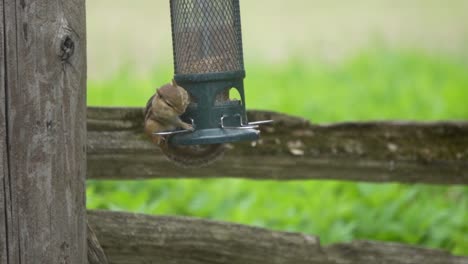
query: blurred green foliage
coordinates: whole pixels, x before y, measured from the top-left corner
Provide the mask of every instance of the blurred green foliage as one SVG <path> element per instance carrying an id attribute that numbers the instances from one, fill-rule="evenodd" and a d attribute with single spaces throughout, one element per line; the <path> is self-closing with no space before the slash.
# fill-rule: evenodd
<path id="1" fill-rule="evenodd" d="M 417 51 L 396 51 L 376 49 L 350 58 L 336 65 L 320 62 L 305 62 L 298 58 L 284 64 L 259 65 L 254 62 L 246 64 L 247 77 L 245 83 L 248 109 L 269 109 L 303 116 L 315 122 L 323 122 L 378 119 L 405 119 L 424 120 L 447 119 L 468 119 L 468 64 L 465 60 L 440 56 L 431 56 Z M 154 74 L 145 79 L 135 78 L 131 71 L 131 66 L 122 68 L 113 78 L 103 81 L 89 81 L 88 105 L 127 106 L 143 106 L 157 87 L 170 81 L 172 77 L 172 67 L 155 67 Z"/>
<path id="2" fill-rule="evenodd" d="M 324 181 L 285 182 L 218 179 L 220 180 L 163 180 L 122 182 L 106 181 L 88 181 L 87 196 L 88 208 L 122 210 L 145 213 L 194 216 L 266 227 L 279 230 L 296 231 L 319 235 L 324 243 L 364 239 L 394 241 L 445 249 L 457 254 L 468 255 L 468 187 L 353 183 Z M 303 116 L 315 122 L 326 122 L 350 120 L 395 119 L 433 120 L 440 119 L 468 119 L 468 62 L 452 57 L 430 55 L 413 51 L 372 49 L 337 64 L 303 62 L 299 59 L 280 65 L 262 65 L 247 63 L 246 93 L 248 108 L 269 109 Z M 88 99 L 89 105 L 124 106 L 143 106 L 156 87 L 169 81 L 172 75 L 171 67 L 156 67 L 153 75 L 146 79 L 135 78 L 128 66 L 112 79 L 98 82 L 89 81 Z"/>

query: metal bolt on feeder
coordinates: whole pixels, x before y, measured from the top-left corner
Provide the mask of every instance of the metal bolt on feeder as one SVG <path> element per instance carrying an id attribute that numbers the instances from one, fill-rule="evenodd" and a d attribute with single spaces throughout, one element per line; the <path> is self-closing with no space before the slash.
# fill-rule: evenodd
<path id="1" fill-rule="evenodd" d="M 258 125 L 271 121 L 262 121 L 249 123 L 246 114 L 245 97 L 243 81 L 245 74 L 243 57 L 239 0 L 170 0 L 175 75 L 174 80 L 190 94 L 190 103 L 181 118 L 184 121 L 193 125 L 194 131 L 185 130 L 162 133 L 154 133 L 160 135 L 170 135 L 169 142 L 172 146 L 182 146 L 216 144 L 246 140 L 250 141 L 257 140 L 259 136 Z M 230 99 L 230 92 L 238 93 L 239 99 Z"/>

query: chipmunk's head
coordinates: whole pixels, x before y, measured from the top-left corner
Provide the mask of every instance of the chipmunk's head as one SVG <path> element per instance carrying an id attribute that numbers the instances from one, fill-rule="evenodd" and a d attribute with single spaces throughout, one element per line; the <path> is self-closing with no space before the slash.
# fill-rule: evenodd
<path id="1" fill-rule="evenodd" d="M 158 89 L 155 98 L 157 101 L 158 109 L 165 108 L 172 109 L 178 116 L 184 113 L 190 101 L 189 95 L 185 89 L 177 85 L 176 81 L 172 79 L 172 83 L 164 85 Z"/>

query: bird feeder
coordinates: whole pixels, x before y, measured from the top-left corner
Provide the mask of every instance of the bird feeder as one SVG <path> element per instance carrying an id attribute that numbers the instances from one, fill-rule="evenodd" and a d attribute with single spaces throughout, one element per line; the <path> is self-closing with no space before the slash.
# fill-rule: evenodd
<path id="1" fill-rule="evenodd" d="M 258 125 L 265 122 L 248 123 L 246 114 L 245 97 L 243 81 L 245 77 L 241 31 L 239 0 L 170 0 L 175 79 L 178 85 L 186 89 L 192 99 L 185 113 L 181 116 L 182 120 L 193 125 L 195 130 L 189 133 L 178 133 L 170 137 L 170 143 L 176 145 L 190 145 L 215 144 L 246 140 L 257 140 L 259 136 Z M 230 98 L 230 94 L 238 94 L 238 99 Z"/>

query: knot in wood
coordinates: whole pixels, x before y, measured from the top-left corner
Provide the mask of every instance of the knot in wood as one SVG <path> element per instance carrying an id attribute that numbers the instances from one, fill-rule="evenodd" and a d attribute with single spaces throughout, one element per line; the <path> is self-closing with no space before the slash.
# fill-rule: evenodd
<path id="1" fill-rule="evenodd" d="M 62 61 L 66 61 L 74 54 L 75 44 L 73 40 L 70 36 L 66 35 L 67 36 L 64 36 L 61 42 L 60 49 L 60 55 L 59 55 Z"/>

